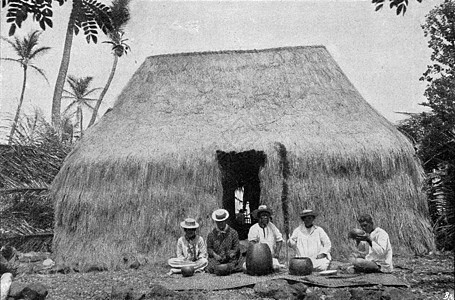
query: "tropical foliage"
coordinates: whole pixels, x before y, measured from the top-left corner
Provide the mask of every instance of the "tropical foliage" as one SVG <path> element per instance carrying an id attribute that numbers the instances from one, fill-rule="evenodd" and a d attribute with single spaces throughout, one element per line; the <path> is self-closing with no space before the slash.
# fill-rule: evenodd
<path id="1" fill-rule="evenodd" d="M 48 188 L 61 166 L 64 159 L 71 149 L 71 144 L 62 141 L 53 128 L 45 119 L 40 111 L 36 110 L 32 115 L 26 115 L 19 119 L 16 133 L 10 145 L 0 145 L 0 219 L 2 220 L 0 228 L 0 239 L 3 243 L 5 237 L 8 242 L 15 246 L 18 241 L 22 244 L 20 249 L 31 250 L 39 250 L 43 243 L 38 242 L 43 238 L 47 239 L 52 230 L 54 217 L 53 212 L 53 203 L 48 194 Z"/>
<path id="2" fill-rule="evenodd" d="M 440 247 L 453 248 L 455 212 L 455 30 L 455 0 L 445 0 L 442 4 L 430 11 L 426 19 L 426 23 L 422 26 L 425 36 L 429 38 L 428 46 L 432 51 L 431 59 L 433 62 L 422 76 L 421 80 L 427 82 L 425 94 L 427 101 L 421 104 L 431 110 L 420 114 L 413 114 L 401 123 L 399 128 L 416 141 L 418 154 L 426 171 L 429 175 L 428 189 L 430 209 Z"/>
<path id="3" fill-rule="evenodd" d="M 130 18 L 129 4 L 130 0 L 114 0 L 111 6 L 112 28 L 108 32 L 109 41 L 104 41 L 103 43 L 111 44 L 113 53 L 114 59 L 110 74 L 108 80 L 105 85 L 94 108 L 88 127 L 94 124 L 96 120 L 100 106 L 109 88 L 115 74 L 116 69 L 118 61 L 118 58 L 122 56 L 127 53 L 130 49 L 129 45 L 125 43 L 128 39 L 123 39 L 124 33 L 124 26 L 126 25 Z"/>
<path id="4" fill-rule="evenodd" d="M 84 32 L 87 42 L 93 41 L 95 44 L 97 41 L 98 28 L 102 30 L 106 35 L 111 28 L 111 20 L 109 7 L 101 2 L 94 0 L 74 0 L 72 3 L 72 9 L 68 21 L 62 60 L 60 66 L 54 90 L 52 106 L 52 124 L 59 128 L 61 103 L 65 80 L 68 70 L 70 59 L 73 33 L 77 35 L 81 29 Z M 14 35 L 16 29 L 21 27 L 22 23 L 31 15 L 32 20 L 38 22 L 40 26 L 43 30 L 53 26 L 53 5 L 56 1 L 60 6 L 64 4 L 67 0 L 2 0 L 2 8 L 7 7 L 7 16 L 6 20 L 10 25 L 9 35 Z"/>
<path id="5" fill-rule="evenodd" d="M 6 42 L 11 45 L 18 57 L 19 58 L 1 58 L 2 60 L 15 62 L 19 63 L 23 70 L 23 82 L 20 96 L 18 105 L 9 136 L 9 144 L 11 144 L 15 133 L 18 120 L 20 115 L 25 93 L 26 86 L 27 82 L 28 68 L 31 68 L 40 74 L 48 82 L 47 78 L 43 70 L 32 63 L 34 59 L 43 54 L 47 53 L 51 48 L 49 47 L 38 47 L 40 32 L 38 31 L 33 31 L 25 37 L 21 39 L 17 37 L 11 40 L 6 38 L 1 37 Z"/>
<path id="6" fill-rule="evenodd" d="M 67 80 L 71 90 L 64 90 L 66 94 L 62 99 L 70 99 L 71 103 L 67 107 L 62 115 L 68 115 L 72 110 L 75 111 L 68 116 L 75 114 L 76 118 L 76 132 L 75 134 L 77 138 L 82 137 L 83 131 L 83 108 L 87 108 L 92 111 L 94 110 L 93 106 L 89 102 L 98 100 L 96 99 L 87 97 L 101 88 L 90 88 L 90 84 L 94 78 L 89 76 L 87 77 L 80 78 L 70 75 Z"/>
<path id="7" fill-rule="evenodd" d="M 388 2 L 389 4 L 390 9 L 395 9 L 397 15 L 401 15 L 400 14 L 404 15 L 406 11 L 409 4 L 409 0 L 372 0 L 372 2 L 375 6 L 376 11 L 382 9 L 385 3 Z M 418 3 L 422 2 L 422 0 L 416 0 Z"/>

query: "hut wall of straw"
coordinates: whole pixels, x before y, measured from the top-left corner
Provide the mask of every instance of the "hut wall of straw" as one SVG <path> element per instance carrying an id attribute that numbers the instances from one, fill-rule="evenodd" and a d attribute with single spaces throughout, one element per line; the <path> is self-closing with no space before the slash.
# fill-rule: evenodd
<path id="1" fill-rule="evenodd" d="M 297 225 L 297 212 L 304 208 L 313 208 L 320 212 L 317 222 L 324 226 L 332 239 L 334 255 L 343 255 L 350 250 L 345 232 L 356 226 L 355 218 L 360 213 L 370 212 L 378 224 L 390 233 L 392 244 L 408 252 L 421 253 L 435 248 L 429 223 L 425 198 L 421 191 L 421 169 L 411 144 L 385 119 L 374 110 L 359 94 L 324 47 L 313 46 L 244 51 L 233 51 L 150 56 L 133 76 L 117 100 L 112 110 L 95 126 L 89 129 L 84 137 L 67 158 L 52 187 L 56 207 L 54 249 L 58 264 L 79 264 L 82 270 L 95 263 L 109 269 L 126 267 L 136 261 L 158 260 L 174 255 L 176 239 L 182 234 L 179 224 L 184 217 L 195 217 L 201 225 L 200 234 L 205 237 L 213 225 L 209 214 L 221 205 L 222 189 L 216 150 L 241 152 L 251 150 L 264 151 L 268 161 L 260 172 L 261 186 L 261 202 L 269 204 L 275 212 L 274 221 L 280 229 L 283 223 L 281 202 L 283 179 L 277 143 L 285 146 L 289 163 L 288 194 L 291 229 Z"/>
<path id="2" fill-rule="evenodd" d="M 335 257 L 340 256 L 347 257 L 352 251 L 355 243 L 347 238 L 349 228 L 359 227 L 356 220 L 360 214 L 369 213 L 373 218 L 376 226 L 383 228 L 389 233 L 395 253 L 404 254 L 424 254 L 434 247 L 433 241 L 430 234 L 431 228 L 428 222 L 428 217 L 425 197 L 419 189 L 420 171 L 412 160 L 408 160 L 404 153 L 397 153 L 397 160 L 403 159 L 402 163 L 395 160 L 395 166 L 392 157 L 383 157 L 383 164 L 388 164 L 390 168 L 397 168 L 383 173 L 384 165 L 378 165 L 370 164 L 370 170 L 364 166 L 370 163 L 365 159 L 368 155 L 356 162 L 336 158 L 336 162 L 327 160 L 328 164 L 323 166 L 320 161 L 321 157 L 301 157 L 291 156 L 290 164 L 291 173 L 288 181 L 289 189 L 289 204 L 291 231 L 299 225 L 299 212 L 305 209 L 313 209 L 319 213 L 314 223 L 323 227 L 331 239 Z M 274 221 L 280 228 L 284 228 L 284 223 L 281 205 L 278 200 L 281 196 L 281 186 L 279 180 L 279 169 L 275 168 L 267 168 L 270 174 L 263 174 L 264 192 L 261 198 L 275 212 Z"/>

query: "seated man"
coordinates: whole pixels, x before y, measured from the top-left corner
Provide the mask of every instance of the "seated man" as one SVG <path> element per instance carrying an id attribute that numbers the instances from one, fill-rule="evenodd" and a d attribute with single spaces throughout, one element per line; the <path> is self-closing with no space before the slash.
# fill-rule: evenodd
<path id="1" fill-rule="evenodd" d="M 282 235 L 276 226 L 271 222 L 270 223 L 270 218 L 272 213 L 270 209 L 268 209 L 266 205 L 260 205 L 259 208 L 252 212 L 253 217 L 259 222 L 250 227 L 248 235 L 248 241 L 252 243 L 264 243 L 268 245 L 271 251 L 273 259 L 273 266 L 274 270 L 279 270 L 280 267 L 284 267 L 284 265 L 281 265 L 278 260 L 283 241 Z"/>
<path id="2" fill-rule="evenodd" d="M 181 273 L 181 268 L 185 266 L 192 266 L 195 270 L 195 272 L 204 270 L 208 263 L 207 256 L 207 251 L 205 243 L 202 237 L 196 234 L 196 229 L 200 226 L 193 218 L 188 218 L 179 224 L 184 229 L 184 235 L 179 238 L 177 242 L 177 257 L 169 259 L 168 263 L 171 267 L 170 274 L 175 273 Z"/>
<path id="3" fill-rule="evenodd" d="M 290 247 L 296 249 L 295 257 L 306 257 L 310 258 L 313 264 L 313 271 L 319 272 L 327 270 L 331 261 L 330 249 L 331 251 L 331 242 L 328 236 L 322 228 L 313 224 L 314 220 L 317 215 L 317 213 L 311 210 L 305 210 L 300 214 L 301 224 L 293 232 L 288 242 Z"/>
<path id="4" fill-rule="evenodd" d="M 217 209 L 212 214 L 212 219 L 216 222 L 216 227 L 208 234 L 207 241 L 208 263 L 207 271 L 210 273 L 215 273 L 215 266 L 222 264 L 227 264 L 231 272 L 241 271 L 241 267 L 239 270 L 239 259 L 240 255 L 239 240 L 237 231 L 229 226 L 226 221 L 229 217 L 228 211 L 224 209 Z"/>
<path id="5" fill-rule="evenodd" d="M 372 218 L 370 215 L 366 214 L 359 216 L 358 221 L 361 228 L 365 231 L 365 235 L 356 235 L 352 237 L 356 240 L 357 248 L 360 252 L 353 254 L 351 261 L 355 271 L 362 272 L 390 272 L 393 270 L 392 255 L 392 247 L 387 232 L 380 228 L 374 226 Z"/>

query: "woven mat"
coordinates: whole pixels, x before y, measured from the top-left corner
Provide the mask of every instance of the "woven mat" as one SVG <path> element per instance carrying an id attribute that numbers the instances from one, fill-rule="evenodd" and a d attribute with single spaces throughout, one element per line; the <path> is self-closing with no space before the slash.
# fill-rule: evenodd
<path id="1" fill-rule="evenodd" d="M 206 273 L 198 273 L 191 277 L 183 277 L 180 275 L 173 275 L 163 279 L 160 284 L 169 289 L 178 291 L 191 290 L 206 290 L 210 291 L 217 290 L 233 289 L 243 287 L 252 286 L 260 282 L 275 279 L 285 279 L 289 281 L 300 282 L 304 283 L 308 285 L 333 288 L 344 287 L 369 286 L 379 285 L 388 286 L 397 286 L 408 287 L 407 283 L 402 281 L 391 274 L 374 273 L 370 274 L 342 274 L 327 277 L 318 275 L 300 276 L 295 276 L 282 273 L 264 276 L 252 276 L 242 273 L 237 273 L 226 276 L 218 276 Z"/>
<path id="2" fill-rule="evenodd" d="M 333 288 L 344 287 L 369 286 L 380 285 L 386 286 L 405 287 L 409 287 L 408 283 L 401 280 L 395 276 L 391 274 L 379 273 L 371 273 L 369 274 L 340 274 L 333 276 L 324 276 L 316 275 L 300 276 L 286 275 L 279 277 L 288 280 L 300 282 L 310 285 Z"/>
<path id="3" fill-rule="evenodd" d="M 232 289 L 249 286 L 253 286 L 257 283 L 273 279 L 278 279 L 283 275 L 252 276 L 242 273 L 235 273 L 228 276 L 217 276 L 213 274 L 203 273 L 197 273 L 191 277 L 183 277 L 180 275 L 173 275 L 163 279 L 160 284 L 169 289 L 178 291 L 187 290 L 219 290 Z"/>

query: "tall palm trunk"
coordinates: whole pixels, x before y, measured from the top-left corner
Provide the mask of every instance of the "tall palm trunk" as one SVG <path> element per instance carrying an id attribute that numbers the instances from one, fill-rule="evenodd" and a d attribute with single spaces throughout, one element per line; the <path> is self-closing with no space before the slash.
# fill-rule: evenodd
<path id="1" fill-rule="evenodd" d="M 109 88 L 115 74 L 116 68 L 118 61 L 118 57 L 114 52 L 114 60 L 108 80 L 102 92 L 101 93 L 99 98 L 94 108 L 88 127 L 92 126 L 96 120 L 99 108 L 104 97 Z"/>
<path id="2" fill-rule="evenodd" d="M 80 105 L 78 106 L 79 116 L 79 120 L 80 134 L 80 138 L 82 138 L 83 134 L 83 117 L 82 106 Z"/>
<path id="3" fill-rule="evenodd" d="M 82 136 L 82 125 L 83 121 L 82 116 L 82 110 L 80 105 L 78 104 L 77 108 L 76 109 L 76 123 L 74 136 L 76 140 L 79 140 Z"/>
<path id="4" fill-rule="evenodd" d="M 68 23 L 64 45 L 63 55 L 58 73 L 58 75 L 55 86 L 54 91 L 52 103 L 52 113 L 51 117 L 53 126 L 60 131 L 60 123 L 61 101 L 62 95 L 67 74 L 70 61 L 71 50 L 73 37 L 74 28 L 75 20 L 75 13 L 81 5 L 81 0 L 73 0 L 73 6 Z"/>
<path id="5" fill-rule="evenodd" d="M 19 102 L 16 113 L 11 129 L 9 137 L 9 141 L 8 142 L 10 146 L 12 144 L 13 136 L 15 132 L 17 125 L 18 120 L 20 115 L 21 108 L 23 103 L 26 85 L 27 77 L 27 65 L 23 65 L 23 82 L 22 89 L 20 97 Z"/>

